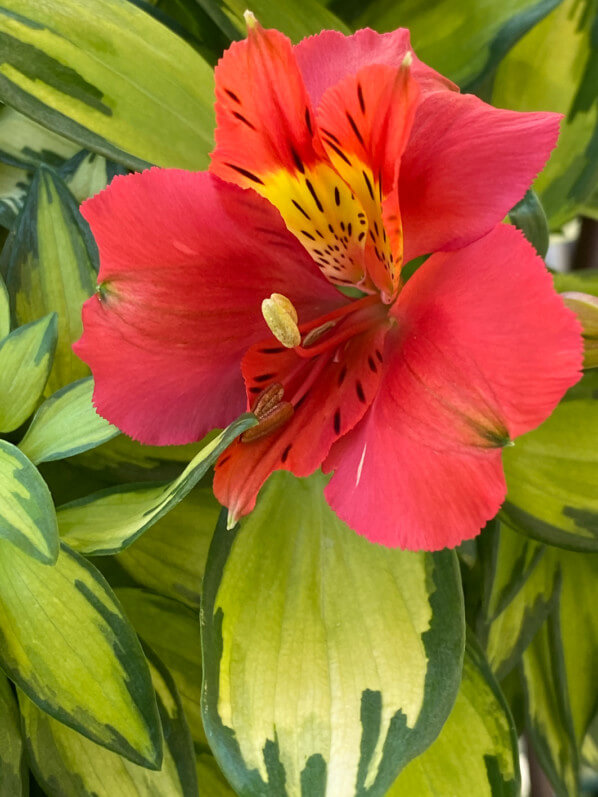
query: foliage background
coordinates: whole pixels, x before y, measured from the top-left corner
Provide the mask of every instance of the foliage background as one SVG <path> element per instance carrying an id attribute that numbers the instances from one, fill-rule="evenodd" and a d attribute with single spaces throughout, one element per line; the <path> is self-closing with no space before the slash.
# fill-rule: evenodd
<path id="1" fill-rule="evenodd" d="M 205 169 L 213 135 L 213 66 L 230 41 L 244 37 L 244 2 L 216 0 L 1 0 L 0 7 L 0 431 L 0 666 L 0 795 L 213 795 L 246 794 L 325 794 L 372 795 L 515 795 L 519 789 L 517 738 L 523 732 L 558 796 L 578 794 L 581 774 L 598 769 L 598 587 L 598 459 L 597 372 L 590 369 L 546 424 L 504 452 L 509 492 L 505 507 L 479 538 L 454 554 L 422 555 L 378 550 L 351 535 L 322 504 L 320 476 L 300 481 L 283 473 L 271 480 L 254 515 L 229 535 L 218 524 L 219 509 L 211 494 L 209 468 L 228 442 L 254 421 L 245 415 L 223 433 L 189 447 L 155 448 L 133 443 L 96 415 L 91 404 L 92 378 L 70 348 L 81 332 L 80 305 L 94 291 L 98 251 L 77 206 L 119 174 L 151 165 Z M 295 41 L 329 27 L 348 32 L 367 25 L 382 32 L 409 26 L 417 55 L 469 91 L 503 108 L 559 111 L 565 115 L 559 145 L 531 193 L 510 215 L 544 255 L 548 236 L 579 215 L 598 218 L 598 0 L 255 0 L 251 8 L 263 25 L 280 28 Z M 598 273 L 590 270 L 555 276 L 556 289 L 598 295 Z M 355 768 L 358 784 L 331 791 L 330 783 Z M 352 665 L 335 680 L 322 673 L 336 660 Z M 297 661 L 306 663 L 300 680 L 284 669 Z M 321 678 L 324 687 L 306 708 L 306 695 Z M 201 606 L 205 687 L 202 716 Z M 461 678 L 465 620 L 468 630 Z"/>

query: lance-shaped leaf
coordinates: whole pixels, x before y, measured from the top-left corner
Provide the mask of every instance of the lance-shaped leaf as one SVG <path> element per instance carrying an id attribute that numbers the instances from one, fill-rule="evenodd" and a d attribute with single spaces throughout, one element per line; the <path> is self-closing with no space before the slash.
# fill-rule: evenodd
<path id="1" fill-rule="evenodd" d="M 0 673 L 0 794 L 10 797 L 25 797 L 28 791 L 27 786 L 28 780 L 25 767 L 24 756 L 24 747 L 21 733 L 19 713 L 13 692 L 6 678 Z"/>
<path id="2" fill-rule="evenodd" d="M 56 314 L 52 313 L 40 319 L 19 327 L 0 342 L 0 431 L 9 432 L 18 428 L 33 412 L 42 394 L 51 370 L 58 332 L 58 323 Z"/>
<path id="3" fill-rule="evenodd" d="M 196 756 L 196 767 L 198 783 L 202 786 L 203 792 L 211 797 L 235 797 L 235 793 L 225 779 L 214 758 L 210 753 L 198 753 Z"/>
<path id="4" fill-rule="evenodd" d="M 547 617 L 558 596 L 559 572 L 554 559 L 543 546 L 515 532 L 502 522 L 491 543 L 492 549 L 485 580 L 486 590 L 478 633 L 483 642 L 490 666 L 500 679 L 504 678 L 520 660 L 522 654 Z"/>
<path id="5" fill-rule="evenodd" d="M 7 289 L 1 274 L 0 275 L 0 341 L 10 333 L 10 303 Z"/>
<path id="6" fill-rule="evenodd" d="M 349 33 L 349 27 L 323 3 L 316 0 L 289 0 L 273 3 L 268 0 L 253 0 L 249 7 L 263 27 L 281 30 L 295 42 L 326 29 L 331 29 Z M 246 34 L 246 24 L 244 16 L 248 4 L 241 0 L 227 0 L 226 4 L 218 0 L 198 0 L 199 4 L 228 37 L 232 39 L 244 38 Z"/>
<path id="7" fill-rule="evenodd" d="M 0 161 L 29 171 L 42 164 L 58 167 L 73 156 L 78 151 L 78 146 L 71 141 L 60 136 L 10 107 L 0 107 Z"/>
<path id="8" fill-rule="evenodd" d="M 93 795 L 97 797 L 137 797 L 141 795 L 154 795 L 158 797 L 197 797 L 198 791 L 192 742 L 176 688 L 167 670 L 151 652 L 148 663 L 156 696 L 165 739 L 163 762 L 160 771 L 152 771 L 131 762 L 121 756 L 98 745 L 43 712 L 21 693 L 20 702 L 26 740 L 32 763 L 39 781 L 50 794 L 73 795 Z"/>
<path id="9" fill-rule="evenodd" d="M 116 553 L 130 544 L 185 497 L 205 474 L 209 468 L 238 435 L 256 423 L 255 417 L 248 413 L 243 415 L 207 444 L 192 460 L 178 478 L 168 484 L 130 488 L 122 486 L 101 491 L 66 505 L 60 508 L 59 519 L 61 536 L 71 547 L 87 555 L 103 555 Z"/>
<path id="10" fill-rule="evenodd" d="M 518 42 L 499 67 L 492 96 L 492 103 L 498 106 L 525 111 L 557 111 L 566 115 L 557 148 L 535 184 L 552 228 L 557 228 L 576 214 L 595 189 L 598 173 L 598 93 L 596 87 L 598 72 L 598 50 L 595 43 L 595 20 L 598 9 L 598 0 L 591 0 L 581 3 L 576 0 L 565 0 Z"/>
<path id="11" fill-rule="evenodd" d="M 13 227 L 19 212 L 25 200 L 30 184 L 30 177 L 28 173 L 20 168 L 0 162 L 0 225 L 9 229 Z"/>
<path id="12" fill-rule="evenodd" d="M 104 189 L 116 175 L 126 174 L 126 170 L 119 165 L 93 152 L 82 150 L 61 167 L 60 174 L 77 202 L 80 203 Z"/>
<path id="13" fill-rule="evenodd" d="M 58 313 L 58 344 L 47 389 L 48 394 L 90 372 L 71 350 L 72 344 L 82 333 L 81 310 L 83 302 L 94 292 L 96 275 L 94 268 L 96 248 L 89 229 L 80 214 L 76 202 L 60 178 L 46 167 L 40 167 L 36 173 L 26 201 L 16 225 L 10 245 L 7 283 L 13 298 L 13 309 L 18 323 L 26 323 L 39 318 L 43 314 L 54 311 Z"/>
<path id="14" fill-rule="evenodd" d="M 0 557 L 6 547 L 4 540 L 9 541 L 28 555 L 47 565 L 55 562 L 58 556 L 59 546 L 58 530 L 53 502 L 48 487 L 35 467 L 20 450 L 7 441 L 0 440 Z"/>
<path id="15" fill-rule="evenodd" d="M 146 661 L 137 638 L 106 581 L 87 561 L 63 545 L 56 564 L 49 567 L 24 554 L 13 545 L 0 546 L 0 664 L 13 681 L 42 709 L 96 742 L 143 766 L 158 768 L 162 758 L 160 725 Z"/>
<path id="16" fill-rule="evenodd" d="M 200 750 L 209 751 L 203 727 L 200 704 L 201 696 L 201 648 L 198 615 L 177 601 L 136 588 L 124 588 L 117 590 L 118 597 L 140 638 L 156 653 L 167 668 L 175 681 L 194 742 Z"/>
<path id="17" fill-rule="evenodd" d="M 413 47 L 421 59 L 469 90 L 491 76 L 498 63 L 521 36 L 558 5 L 560 0 L 510 0 L 500 3 L 482 4 L 475 0 L 457 3 L 452 0 L 437 0 L 431 3 L 418 0 L 404 0 L 400 3 L 390 3 L 386 0 L 375 0 L 367 4 L 352 0 L 335 0 L 330 6 L 356 28 L 370 26 L 381 32 L 407 27 L 411 30 Z"/>
<path id="18" fill-rule="evenodd" d="M 86 147 L 132 168 L 141 168 L 149 163 L 192 169 L 205 168 L 212 144 L 213 120 L 213 79 L 211 67 L 192 47 L 134 4 L 120 0 L 52 0 L 42 3 L 32 3 L 25 0 L 2 0 L 0 10 L 3 62 L 0 66 L 0 99 L 36 120 Z"/>
<path id="19" fill-rule="evenodd" d="M 558 612 L 555 608 L 523 655 L 523 677 L 526 705 L 528 732 L 542 766 L 552 783 L 559 797 L 575 797 L 578 793 L 578 754 L 568 698 L 567 684 L 561 645 Z"/>
<path id="20" fill-rule="evenodd" d="M 177 599 L 198 610 L 200 603 L 201 586 L 209 547 L 220 509 L 210 489 L 198 487 L 151 528 L 118 555 L 117 561 L 139 584 L 167 596 Z"/>
<path id="21" fill-rule="evenodd" d="M 507 498 L 500 513 L 515 529 L 544 542 L 577 550 L 598 551 L 598 494 L 595 487 L 598 482 L 598 416 L 593 396 L 579 396 L 580 386 L 576 397 L 568 398 L 558 406 L 551 417 L 539 428 L 517 439 L 513 447 L 505 449 L 503 459 L 508 488 Z"/>
<path id="22" fill-rule="evenodd" d="M 35 464 L 65 458 L 95 447 L 119 434 L 119 430 L 98 415 L 92 403 L 93 385 L 93 377 L 86 377 L 59 390 L 41 405 L 19 447 Z"/>
<path id="23" fill-rule="evenodd" d="M 507 703 L 475 640 L 470 637 L 466 650 L 461 686 L 453 709 L 435 742 L 420 756 L 410 763 L 387 792 L 387 797 L 447 797 L 451 795 L 474 795 L 478 797 L 519 797 L 520 784 L 517 736 Z"/>
<path id="24" fill-rule="evenodd" d="M 375 545 L 353 533 L 330 509 L 323 498 L 324 477 L 320 474 L 301 480 L 283 472 L 275 473 L 263 489 L 255 511 L 230 532 L 222 515 L 208 556 L 202 600 L 202 634 L 204 665 L 203 711 L 205 728 L 212 749 L 232 787 L 245 795 L 384 795 L 402 768 L 434 740 L 452 707 L 459 686 L 464 638 L 462 597 L 455 553 L 447 550 L 437 554 L 404 552 Z"/>
<path id="25" fill-rule="evenodd" d="M 598 297 L 583 293 L 571 291 L 562 294 L 565 304 L 577 315 L 582 327 L 582 334 L 584 342 L 584 368 L 592 368 L 598 366 Z"/>

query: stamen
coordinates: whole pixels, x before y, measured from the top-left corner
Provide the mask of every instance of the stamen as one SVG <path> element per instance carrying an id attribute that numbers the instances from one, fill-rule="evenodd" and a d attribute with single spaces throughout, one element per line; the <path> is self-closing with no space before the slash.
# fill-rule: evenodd
<path id="1" fill-rule="evenodd" d="M 306 348 L 312 345 L 323 334 L 327 331 L 335 326 L 337 322 L 335 321 L 328 321 L 312 330 L 304 337 L 302 344 L 303 347 Z"/>
<path id="2" fill-rule="evenodd" d="M 277 382 L 272 384 L 260 393 L 257 397 L 252 407 L 251 412 L 260 420 L 274 407 L 282 401 L 284 394 L 284 387 Z"/>
<path id="3" fill-rule="evenodd" d="M 264 299 L 262 303 L 262 313 L 267 325 L 274 336 L 281 344 L 287 348 L 294 348 L 301 344 L 301 336 L 297 324 L 298 318 L 297 313 L 292 303 L 286 296 L 274 292 L 268 299 Z"/>
<path id="4" fill-rule="evenodd" d="M 294 411 L 293 405 L 288 402 L 284 401 L 278 403 L 266 413 L 262 417 L 257 425 L 245 431 L 241 436 L 241 442 L 247 443 L 264 438 L 287 423 L 293 415 Z"/>

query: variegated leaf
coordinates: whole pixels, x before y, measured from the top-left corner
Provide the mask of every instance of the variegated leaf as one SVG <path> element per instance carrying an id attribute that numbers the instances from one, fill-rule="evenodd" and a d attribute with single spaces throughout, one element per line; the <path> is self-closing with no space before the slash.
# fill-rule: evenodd
<path id="1" fill-rule="evenodd" d="M 14 694 L 6 678 L 0 673 L 0 794 L 6 797 L 25 797 L 28 792 L 28 779 L 24 757 L 24 746 L 21 733 L 20 719 Z"/>
<path id="2" fill-rule="evenodd" d="M 323 497 L 324 478 L 320 473 L 302 481 L 285 472 L 275 473 L 262 490 L 256 509 L 234 531 L 227 531 L 223 515 L 215 534 L 205 572 L 201 614 L 204 663 L 203 714 L 209 744 L 233 788 L 245 795 L 274 796 L 384 795 L 402 768 L 434 740 L 449 713 L 459 688 L 464 640 L 463 607 L 456 555 L 449 550 L 435 554 L 404 552 L 373 545 L 350 530 L 329 508 Z"/>

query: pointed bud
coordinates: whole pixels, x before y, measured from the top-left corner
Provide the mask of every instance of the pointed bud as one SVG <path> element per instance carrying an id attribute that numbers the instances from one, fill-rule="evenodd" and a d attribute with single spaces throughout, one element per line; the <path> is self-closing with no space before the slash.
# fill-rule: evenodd
<path id="1" fill-rule="evenodd" d="M 257 20 L 253 12 L 247 9 L 243 15 L 246 25 L 248 32 L 255 28 L 258 24 Z"/>

